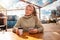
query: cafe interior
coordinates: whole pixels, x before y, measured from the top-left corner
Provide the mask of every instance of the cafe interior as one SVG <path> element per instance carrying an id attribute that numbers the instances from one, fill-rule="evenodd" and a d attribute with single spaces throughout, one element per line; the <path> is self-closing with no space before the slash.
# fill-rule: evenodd
<path id="1" fill-rule="evenodd" d="M 0 40 L 60 40 L 60 0 L 0 0 Z M 28 5 L 31 4 L 35 7 L 37 12 L 37 16 L 41 23 L 43 27 L 44 28 L 43 33 L 31 34 L 28 33 L 30 32 L 23 32 L 23 35 L 17 35 L 17 33 L 13 33 L 12 31 L 15 24 L 16 24 L 17 20 L 23 16 L 24 16 L 25 12 L 25 9 L 27 5 Z"/>

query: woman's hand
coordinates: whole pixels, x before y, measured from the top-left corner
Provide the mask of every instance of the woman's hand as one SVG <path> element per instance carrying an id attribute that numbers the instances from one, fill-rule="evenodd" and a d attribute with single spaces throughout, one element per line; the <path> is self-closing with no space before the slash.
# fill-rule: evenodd
<path id="1" fill-rule="evenodd" d="M 19 34 L 18 30 L 19 29 L 15 28 L 13 30 L 14 33 Z"/>
<path id="2" fill-rule="evenodd" d="M 38 29 L 31 29 L 30 28 L 29 33 L 38 33 Z"/>

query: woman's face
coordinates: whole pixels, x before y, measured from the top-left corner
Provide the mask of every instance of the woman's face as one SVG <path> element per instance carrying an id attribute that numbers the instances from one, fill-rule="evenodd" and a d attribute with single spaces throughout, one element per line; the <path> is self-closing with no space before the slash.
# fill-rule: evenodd
<path id="1" fill-rule="evenodd" d="M 27 6 L 26 8 L 25 15 L 27 15 L 27 16 L 32 14 L 34 9 L 33 8 L 32 6 Z"/>

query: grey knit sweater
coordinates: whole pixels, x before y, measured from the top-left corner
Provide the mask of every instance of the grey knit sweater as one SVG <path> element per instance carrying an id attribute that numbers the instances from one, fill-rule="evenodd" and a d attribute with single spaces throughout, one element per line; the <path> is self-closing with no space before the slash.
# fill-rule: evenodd
<path id="1" fill-rule="evenodd" d="M 21 27 L 22 27 L 24 31 L 28 31 L 29 29 L 29 28 L 33 27 L 31 28 L 37 28 L 39 32 L 42 32 L 43 30 L 43 28 L 40 22 L 36 16 L 31 15 L 29 16 L 24 16 L 20 18 L 17 22 L 14 27 L 18 28 Z"/>

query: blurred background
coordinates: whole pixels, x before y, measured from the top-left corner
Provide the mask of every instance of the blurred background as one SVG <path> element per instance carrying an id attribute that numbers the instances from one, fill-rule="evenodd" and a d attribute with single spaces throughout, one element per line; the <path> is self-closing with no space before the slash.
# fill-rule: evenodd
<path id="1" fill-rule="evenodd" d="M 57 8 L 58 10 L 60 7 L 59 8 L 60 4 L 60 0 L 0 0 L 0 13 L 6 14 L 7 18 L 7 25 L 11 27 L 14 26 L 16 22 L 20 17 L 24 16 L 25 12 L 25 9 L 26 5 L 31 4 L 33 4 L 35 7 L 36 8 L 38 17 L 42 23 L 50 23 L 50 21 L 56 21 L 56 18 L 58 18 L 59 20 L 60 14 L 60 13 L 57 12 Z M 54 14 L 54 18 L 53 16 Z M 55 17 L 55 16 L 56 16 L 57 17 Z M 13 24 L 13 25 L 12 26 L 12 24 Z"/>

